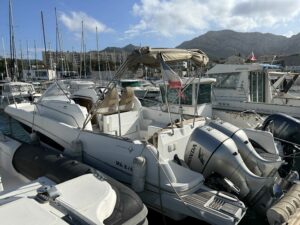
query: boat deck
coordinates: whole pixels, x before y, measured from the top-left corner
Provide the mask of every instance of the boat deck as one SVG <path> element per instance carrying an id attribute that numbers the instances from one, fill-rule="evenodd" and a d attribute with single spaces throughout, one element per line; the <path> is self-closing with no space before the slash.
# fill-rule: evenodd
<path id="1" fill-rule="evenodd" d="M 27 182 L 19 177 L 11 175 L 11 174 L 4 169 L 5 168 L 0 167 L 1 184 L 0 185 L 2 185 L 4 191 L 13 189 L 17 188 L 26 184 Z"/>

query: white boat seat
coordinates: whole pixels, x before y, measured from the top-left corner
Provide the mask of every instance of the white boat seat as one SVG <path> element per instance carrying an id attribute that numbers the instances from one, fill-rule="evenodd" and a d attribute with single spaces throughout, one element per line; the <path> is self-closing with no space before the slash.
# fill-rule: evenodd
<path id="1" fill-rule="evenodd" d="M 135 97 L 133 89 L 131 87 L 127 87 L 124 89 L 123 90 L 119 104 L 120 111 L 122 112 L 127 111 L 131 111 L 133 109 L 134 103 L 134 97 Z"/>
<path id="2" fill-rule="evenodd" d="M 97 111 L 97 113 L 107 115 L 113 114 L 118 112 L 118 110 L 119 98 L 118 93 L 116 88 L 111 88 L 113 89 L 109 89 L 104 98 L 101 104 L 101 106 Z"/>
<path id="3" fill-rule="evenodd" d="M 193 171 L 187 168 L 181 166 L 177 164 L 172 161 L 167 162 L 169 163 L 161 163 L 162 169 L 161 180 L 162 178 L 161 182 L 168 191 L 172 191 L 175 189 L 176 192 L 182 192 L 190 190 L 196 187 L 204 182 L 204 178 L 202 174 Z"/>
<path id="4" fill-rule="evenodd" d="M 55 200 L 58 204 L 69 210 L 77 216 L 89 222 L 88 224 L 103 224 L 103 221 L 111 215 L 115 207 L 117 199 L 117 195 L 108 182 L 105 181 L 101 181 L 92 174 L 86 174 L 59 184 L 56 187 L 60 194 Z"/>

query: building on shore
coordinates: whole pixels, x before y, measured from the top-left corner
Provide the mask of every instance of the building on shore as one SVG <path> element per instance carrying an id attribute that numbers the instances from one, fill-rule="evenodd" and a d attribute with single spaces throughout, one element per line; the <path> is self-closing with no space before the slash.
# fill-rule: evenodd
<path id="1" fill-rule="evenodd" d="M 48 81 L 56 79 L 56 72 L 55 70 L 47 69 L 38 69 L 34 70 L 23 70 L 22 76 L 23 74 L 22 80 L 27 81 Z"/>

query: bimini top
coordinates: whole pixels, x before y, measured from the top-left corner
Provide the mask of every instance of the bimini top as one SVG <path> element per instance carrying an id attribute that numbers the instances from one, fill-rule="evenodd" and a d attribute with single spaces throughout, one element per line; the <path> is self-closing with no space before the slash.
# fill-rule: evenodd
<path id="1" fill-rule="evenodd" d="M 130 69 L 135 69 L 141 64 L 151 67 L 160 67 L 160 60 L 159 56 L 160 54 L 164 61 L 168 63 L 189 60 L 193 62 L 198 66 L 202 66 L 207 64 L 209 60 L 208 56 L 202 51 L 198 49 L 185 49 L 163 48 L 157 48 L 143 47 L 133 51 L 127 58 L 127 67 Z"/>

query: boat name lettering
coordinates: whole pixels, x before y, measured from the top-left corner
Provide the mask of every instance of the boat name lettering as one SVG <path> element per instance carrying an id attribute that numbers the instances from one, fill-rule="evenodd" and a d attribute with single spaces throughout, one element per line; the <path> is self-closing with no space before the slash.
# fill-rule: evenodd
<path id="1" fill-rule="evenodd" d="M 127 165 L 124 163 L 120 161 L 115 161 L 115 164 L 119 167 L 121 168 L 132 172 L 132 167 Z"/>

